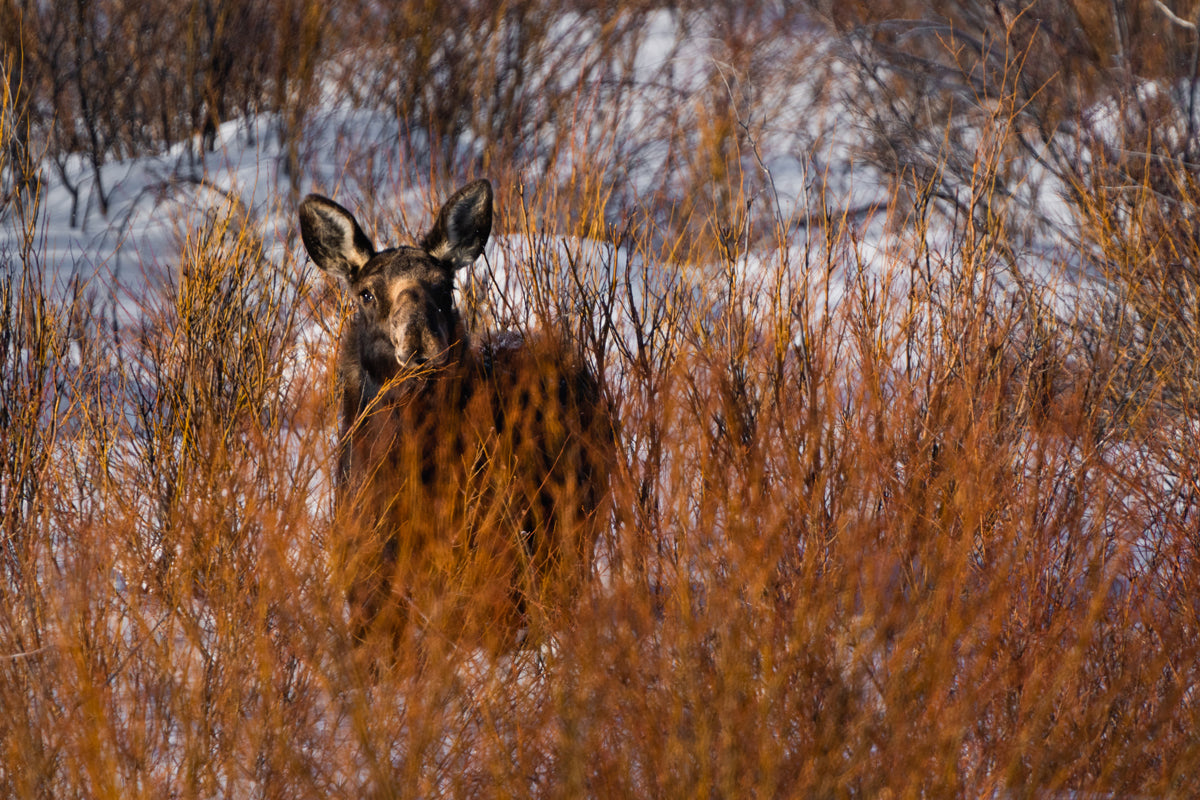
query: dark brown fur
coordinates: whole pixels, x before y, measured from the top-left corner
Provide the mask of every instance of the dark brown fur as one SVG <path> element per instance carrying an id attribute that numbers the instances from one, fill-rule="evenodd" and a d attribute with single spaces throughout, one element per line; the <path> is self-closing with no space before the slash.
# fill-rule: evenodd
<path id="1" fill-rule="evenodd" d="M 457 191 L 419 245 L 377 252 L 347 210 L 314 194 L 300 206 L 301 230 L 308 253 L 322 269 L 342 279 L 361 305 L 340 344 L 338 362 L 343 433 L 338 466 L 338 515 L 351 612 L 360 638 L 380 630 L 397 637 L 414 622 L 462 637 L 510 645 L 518 628 L 553 618 L 577 592 L 591 568 L 596 535 L 603 518 L 612 433 L 594 378 L 576 351 L 559 336 L 544 334 L 520 340 L 510 334 L 469 342 L 453 300 L 453 272 L 477 259 L 491 231 L 491 186 L 480 180 Z"/>

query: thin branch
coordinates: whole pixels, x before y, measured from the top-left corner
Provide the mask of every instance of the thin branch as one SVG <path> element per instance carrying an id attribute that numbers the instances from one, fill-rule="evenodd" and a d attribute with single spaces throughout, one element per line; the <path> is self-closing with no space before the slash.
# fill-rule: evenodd
<path id="1" fill-rule="evenodd" d="M 0 659 L 4 660 L 13 661 L 32 657 L 51 649 L 54 645 L 46 645 L 33 650 L 9 654 L 0 654 Z"/>
<path id="2" fill-rule="evenodd" d="M 1175 24 L 1188 30 L 1195 32 L 1197 31 L 1197 24 L 1183 19 L 1178 16 L 1167 6 L 1160 0 L 1154 0 L 1154 4 L 1160 10 Z"/>

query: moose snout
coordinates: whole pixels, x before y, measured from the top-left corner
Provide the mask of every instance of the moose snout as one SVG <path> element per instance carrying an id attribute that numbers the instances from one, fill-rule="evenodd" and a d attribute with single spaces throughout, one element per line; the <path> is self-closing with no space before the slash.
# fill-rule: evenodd
<path id="1" fill-rule="evenodd" d="M 393 322 L 391 337 L 398 363 L 403 367 L 419 367 L 431 362 L 436 362 L 443 358 L 447 348 L 446 336 L 435 322 L 411 316 Z"/>

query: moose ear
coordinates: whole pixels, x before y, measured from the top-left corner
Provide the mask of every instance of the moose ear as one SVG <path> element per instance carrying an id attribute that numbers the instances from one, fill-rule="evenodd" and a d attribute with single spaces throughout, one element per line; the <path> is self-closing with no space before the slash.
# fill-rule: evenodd
<path id="1" fill-rule="evenodd" d="M 432 257 L 449 263 L 456 269 L 468 266 L 481 255 L 490 234 L 492 223 L 492 186 L 487 180 L 478 180 L 459 189 L 445 204 L 439 212 L 433 227 L 421 240 L 421 246 Z"/>
<path id="2" fill-rule="evenodd" d="M 348 282 L 352 281 L 361 267 L 375 254 L 373 245 L 350 212 L 332 200 L 316 194 L 309 194 L 300 205 L 299 214 L 302 240 L 311 259 L 325 272 L 342 278 Z"/>

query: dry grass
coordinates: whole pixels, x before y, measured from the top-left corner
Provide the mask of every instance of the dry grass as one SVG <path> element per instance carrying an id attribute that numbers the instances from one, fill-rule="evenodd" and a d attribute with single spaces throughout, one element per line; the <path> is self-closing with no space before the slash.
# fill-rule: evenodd
<path id="1" fill-rule="evenodd" d="M 1019 225 L 993 196 L 1021 127 L 1019 102 L 997 103 L 999 121 L 954 166 L 965 188 L 954 200 L 972 213 L 937 217 L 940 182 L 911 180 L 881 214 L 903 242 L 870 254 L 849 214 L 799 227 L 764 197 L 752 118 L 719 81 L 695 108 L 700 124 L 666 143 L 683 155 L 677 189 L 705 185 L 685 209 L 620 189 L 615 130 L 587 96 L 564 95 L 555 113 L 587 118 L 586 136 L 557 142 L 550 161 L 575 165 L 561 182 L 522 180 L 522 167 L 550 163 L 503 140 L 490 163 L 505 241 L 513 310 L 479 266 L 467 297 L 473 319 L 517 327 L 551 319 L 568 327 L 592 363 L 620 424 L 611 524 L 602 535 L 595 577 L 556 613 L 543 645 L 494 656 L 460 645 L 446 620 L 426 619 L 408 648 L 384 661 L 353 641 L 332 516 L 333 384 L 325 369 L 343 309 L 293 254 L 270 260 L 254 219 L 231 207 L 191 222 L 177 271 L 147 292 L 137 326 L 122 326 L 82 281 L 52 292 L 28 215 L 29 247 L 0 256 L 0 795 L 19 797 L 243 797 L 579 796 L 1022 797 L 1064 791 L 1185 797 L 1200 780 L 1200 526 L 1197 287 L 1188 170 L 1147 171 L 1131 193 L 1076 187 L 1087 267 L 1102 268 L 1111 291 L 1068 304 L 1022 274 Z M 950 244 L 933 250 L 924 234 L 941 224 Z M 474 110 L 486 116 L 513 111 L 504 103 Z M 500 14 L 483 31 L 517 24 Z M 629 214 L 610 213 L 619 192 Z"/>

